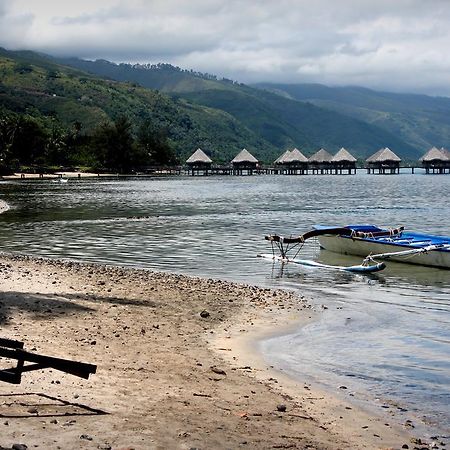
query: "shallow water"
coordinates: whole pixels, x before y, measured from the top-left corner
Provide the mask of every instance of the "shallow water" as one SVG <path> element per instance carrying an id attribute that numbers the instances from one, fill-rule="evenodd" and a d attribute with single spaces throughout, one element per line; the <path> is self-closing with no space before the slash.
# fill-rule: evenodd
<path id="1" fill-rule="evenodd" d="M 330 390 L 343 385 L 357 398 L 385 405 L 389 401 L 432 423 L 431 429 L 450 434 L 450 271 L 390 263 L 385 271 L 369 277 L 354 274 L 291 266 L 284 268 L 256 257 L 258 253 L 269 251 L 262 236 L 274 232 L 286 235 L 304 232 L 317 223 L 343 225 L 353 223 L 371 223 L 390 226 L 403 225 L 410 229 L 450 236 L 450 176 L 427 176 L 419 173 L 388 176 L 359 174 L 355 176 L 304 176 L 190 177 L 110 180 L 100 179 L 71 180 L 65 184 L 37 181 L 0 182 L 0 198 L 11 204 L 11 209 L 0 216 L 3 250 L 38 255 L 124 265 L 246 282 L 265 286 L 294 289 L 310 297 L 315 304 L 327 306 L 320 320 L 289 335 L 266 340 L 261 345 L 266 357 L 275 365 L 302 379 L 320 379 Z M 359 263 L 362 259 L 332 254 L 312 243 L 305 246 L 301 256 L 333 264 Z"/>

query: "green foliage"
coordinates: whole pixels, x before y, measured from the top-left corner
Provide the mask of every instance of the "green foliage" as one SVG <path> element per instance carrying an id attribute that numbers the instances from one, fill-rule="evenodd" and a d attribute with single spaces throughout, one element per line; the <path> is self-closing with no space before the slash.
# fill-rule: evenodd
<path id="1" fill-rule="evenodd" d="M 143 163 L 138 160 L 138 152 L 135 151 L 134 140 L 132 134 L 132 126 L 129 120 L 125 116 L 121 116 L 116 119 L 114 123 L 106 123 L 98 127 L 94 132 L 92 138 L 92 148 L 97 159 L 98 165 L 96 168 L 115 170 L 121 173 L 129 173 L 135 165 Z"/>
<path id="2" fill-rule="evenodd" d="M 304 93 L 276 85 L 275 93 L 253 88 L 211 75 L 184 70 L 167 64 L 149 65 L 114 64 L 107 61 L 57 60 L 30 52 L 10 52 L 0 48 L 0 111 L 32 120 L 43 130 L 34 129 L 28 160 L 39 158 L 55 164 L 94 166 L 98 168 L 122 171 L 137 169 L 150 164 L 163 164 L 177 160 L 182 163 L 200 146 L 216 163 L 228 163 L 244 146 L 262 162 L 271 162 L 287 148 L 298 147 L 308 155 L 322 147 L 333 153 L 343 146 L 361 159 L 383 147 L 388 146 L 403 158 L 414 158 L 423 153 L 424 146 L 447 145 L 448 114 L 450 110 L 448 101 L 426 98 L 401 97 L 355 89 L 325 92 L 317 86 Z M 132 137 L 123 143 L 118 135 L 118 118 L 126 118 L 129 126 L 124 135 Z M 27 160 L 27 155 L 18 152 L 11 159 Z M 124 151 L 123 146 L 131 143 L 131 147 Z"/>
<path id="3" fill-rule="evenodd" d="M 416 157 L 423 154 L 432 146 L 440 147 L 447 146 L 450 139 L 450 125 L 448 118 L 450 111 L 450 99 L 442 97 L 433 97 L 422 95 L 379 92 L 359 87 L 329 87 L 317 84 L 294 84 L 290 85 L 262 83 L 255 86 L 285 97 L 303 102 L 308 102 L 327 110 L 360 120 L 371 126 L 375 125 L 380 130 L 395 136 L 413 149 L 405 156 Z M 392 144 L 392 149 L 396 151 L 396 147 Z"/>
<path id="4" fill-rule="evenodd" d="M 142 122 L 149 120 L 154 128 L 164 134 L 168 144 L 178 160 L 184 162 L 199 145 L 212 153 L 216 162 L 228 162 L 244 147 L 252 149 L 259 159 L 271 160 L 278 151 L 274 146 L 260 137 L 227 113 L 189 102 L 182 98 L 174 99 L 157 91 L 140 87 L 135 83 L 119 83 L 115 81 L 99 79 L 84 72 L 57 64 L 48 59 L 36 54 L 27 52 L 8 52 L 0 49 L 0 107 L 9 112 L 33 116 L 49 127 L 52 120 L 58 122 L 64 130 L 69 130 L 74 122 L 80 122 L 84 135 L 89 136 L 102 124 L 113 122 L 117 117 L 126 116 L 133 125 L 133 135 Z M 98 158 L 94 158 L 88 149 L 82 149 L 79 144 L 76 149 L 68 149 L 68 159 L 75 164 L 89 160 L 99 166 Z M 32 72 L 20 76 L 13 71 L 18 61 L 30 64 L 33 68 Z M 171 73 L 172 69 L 161 67 L 157 70 L 166 73 Z M 181 71 L 174 74 L 181 79 L 186 75 Z M 200 82 L 211 83 L 215 81 L 201 78 Z M 195 74 L 189 74 L 189 78 L 195 78 Z"/>
<path id="5" fill-rule="evenodd" d="M 141 152 L 141 155 L 146 155 L 150 163 L 157 165 L 170 165 L 175 164 L 178 162 L 175 154 L 172 148 L 170 147 L 167 136 L 167 130 L 156 128 L 150 120 L 146 120 L 142 124 L 139 129 L 137 137 L 137 142 L 138 148 Z"/>
<path id="6" fill-rule="evenodd" d="M 344 146 L 357 156 L 366 157 L 382 147 L 388 146 L 395 150 L 399 155 L 416 157 L 421 152 L 419 139 L 412 139 L 404 133 L 400 134 L 398 129 L 407 124 L 407 116 L 403 117 L 389 126 L 390 116 L 382 127 L 377 120 L 366 120 L 364 114 L 349 114 L 342 108 L 346 108 L 345 95 L 340 96 L 339 101 L 331 108 L 316 102 L 306 103 L 282 87 L 271 89 L 279 95 L 259 89 L 255 89 L 226 79 L 219 80 L 213 76 L 180 69 L 167 64 L 145 65 L 116 64 L 105 61 L 85 61 L 77 59 L 59 61 L 96 74 L 120 81 L 128 80 L 136 82 L 143 86 L 169 93 L 178 100 L 185 99 L 200 106 L 207 106 L 227 113 L 234 118 L 239 125 L 258 138 L 250 142 L 242 140 L 238 148 L 246 147 L 254 149 L 255 155 L 260 159 L 272 161 L 286 148 L 299 147 L 306 153 L 312 153 L 322 146 L 333 152 Z M 416 122 L 407 127 L 413 136 L 419 133 L 426 134 L 424 128 Z M 382 104 L 387 101 L 379 92 L 373 101 Z M 227 144 L 221 154 L 228 156 Z M 209 130 L 212 135 L 215 130 Z"/>

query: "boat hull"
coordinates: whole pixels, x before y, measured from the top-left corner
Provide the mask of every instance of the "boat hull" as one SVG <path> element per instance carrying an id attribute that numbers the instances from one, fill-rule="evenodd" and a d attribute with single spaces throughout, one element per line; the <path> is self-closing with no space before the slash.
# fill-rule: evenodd
<path id="1" fill-rule="evenodd" d="M 353 255 L 365 257 L 371 254 L 398 252 L 410 249 L 415 247 L 402 246 L 395 244 L 391 244 L 384 242 L 375 242 L 377 241 L 341 236 L 323 235 L 318 237 L 319 243 L 322 248 L 334 252 L 349 255 Z M 450 251 L 446 250 L 436 250 L 425 253 L 421 253 L 406 257 L 398 256 L 394 255 L 383 259 L 387 259 L 399 262 L 441 268 L 450 269 Z"/>

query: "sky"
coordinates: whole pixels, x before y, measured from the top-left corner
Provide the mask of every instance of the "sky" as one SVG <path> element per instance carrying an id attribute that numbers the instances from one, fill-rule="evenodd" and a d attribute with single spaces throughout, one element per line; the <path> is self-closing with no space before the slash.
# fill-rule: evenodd
<path id="1" fill-rule="evenodd" d="M 355 85 L 393 92 L 408 92 L 450 96 L 450 0 L 136 0 L 0 0 L 0 46 L 12 50 L 24 49 L 38 51 L 57 56 L 74 56 L 86 59 L 105 59 L 116 62 L 145 63 L 162 62 L 243 82 L 321 83 L 333 86 Z"/>

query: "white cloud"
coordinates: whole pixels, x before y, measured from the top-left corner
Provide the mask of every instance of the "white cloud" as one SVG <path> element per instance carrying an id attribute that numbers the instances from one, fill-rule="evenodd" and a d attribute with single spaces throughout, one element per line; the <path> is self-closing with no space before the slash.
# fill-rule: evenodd
<path id="1" fill-rule="evenodd" d="M 354 84 L 390 90 L 407 90 L 450 95 L 449 71 L 450 65 L 450 2 L 443 0 L 314 0 L 189 0 L 78 0 L 74 2 L 56 2 L 48 0 L 0 0 L 0 45 L 13 49 L 26 48 L 61 55 L 108 59 L 118 62 L 168 62 L 185 68 L 208 72 L 245 82 L 264 81 L 303 82 L 318 82 L 341 85 Z"/>

